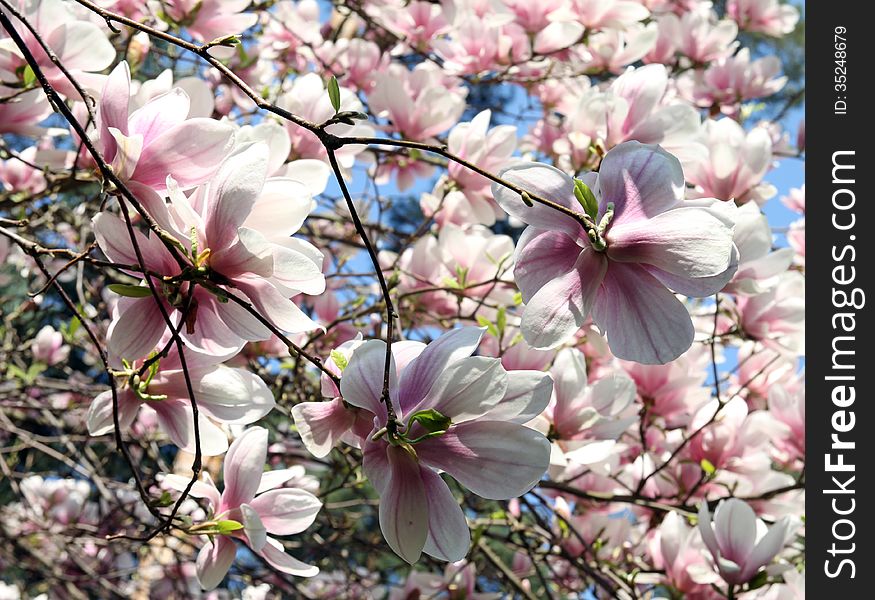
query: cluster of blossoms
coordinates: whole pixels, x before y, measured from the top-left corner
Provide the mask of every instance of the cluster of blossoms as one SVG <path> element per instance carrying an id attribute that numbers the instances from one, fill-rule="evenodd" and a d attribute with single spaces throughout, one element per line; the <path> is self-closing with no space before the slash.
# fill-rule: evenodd
<path id="1" fill-rule="evenodd" d="M 0 552 L 0 573 L 13 556 L 26 556 L 27 568 L 0 578 L 0 597 L 47 592 L 54 597 L 129 597 L 380 598 L 618 597 L 768 600 L 802 598 L 804 431 L 804 218 L 773 230 L 779 188 L 770 178 L 777 161 L 803 158 L 804 132 L 795 144 L 762 106 L 780 106 L 787 81 L 779 57 L 752 53 L 796 31 L 799 11 L 776 0 L 471 0 L 358 2 L 191 0 L 0 0 L 0 311 L 0 369 L 10 380 L 0 388 L 0 535 L 12 553 Z M 804 187 L 784 190 L 783 206 L 804 216 Z"/>

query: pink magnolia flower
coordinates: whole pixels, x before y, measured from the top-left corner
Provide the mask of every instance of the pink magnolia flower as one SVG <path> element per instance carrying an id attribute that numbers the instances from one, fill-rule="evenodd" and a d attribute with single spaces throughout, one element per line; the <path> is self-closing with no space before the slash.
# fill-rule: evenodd
<path id="1" fill-rule="evenodd" d="M 17 0 L 17 7 L 74 78 L 86 91 L 97 92 L 102 86 L 105 76 L 98 73 L 108 67 L 115 58 L 115 50 L 100 27 L 90 21 L 78 19 L 70 9 L 75 4 L 56 0 L 43 0 L 37 1 Z M 24 25 L 13 19 L 15 27 L 51 85 L 60 93 L 75 100 L 80 100 L 79 94 L 66 76 L 51 60 L 32 33 Z M 24 55 L 4 30 L 0 35 L 0 81 L 19 81 L 27 64 Z"/>
<path id="2" fill-rule="evenodd" d="M 476 115 L 470 122 L 459 123 L 450 132 L 447 139 L 448 151 L 461 158 L 466 159 L 489 173 L 495 173 L 516 161 L 510 157 L 516 149 L 516 126 L 501 125 L 488 129 L 491 116 L 491 110 L 484 110 Z M 466 195 L 473 196 L 478 200 L 490 198 L 490 180 L 454 162 L 448 164 L 448 174 L 451 180 L 460 186 Z"/>
<path id="3" fill-rule="evenodd" d="M 166 178 L 170 175 L 183 188 L 189 188 L 205 181 L 214 175 L 233 146 L 234 127 L 212 119 L 202 118 L 187 119 L 191 106 L 189 97 L 180 87 L 153 98 L 136 111 L 130 113 L 131 91 L 130 71 L 127 62 L 122 62 L 112 72 L 106 82 L 98 106 L 98 147 L 102 156 L 112 167 L 115 174 L 125 182 L 135 182 L 161 192 L 166 190 Z"/>
<path id="4" fill-rule="evenodd" d="M 667 288 L 692 297 L 704 297 L 721 290 L 735 272 L 738 254 L 732 242 L 734 206 L 714 201 L 710 206 L 689 204 L 683 201 L 684 179 L 678 159 L 659 148 L 628 141 L 606 154 L 599 173 L 585 176 L 595 202 L 587 229 L 578 221 L 550 207 L 538 204 L 528 208 L 519 195 L 494 183 L 493 196 L 509 214 L 529 224 L 516 247 L 514 276 L 526 305 L 520 325 L 525 339 L 536 348 L 553 348 L 571 339 L 592 313 L 594 322 L 606 333 L 612 353 L 619 358 L 650 364 L 663 364 L 677 358 L 692 345 L 694 329 L 687 309 Z M 575 212 L 581 210 L 575 195 L 576 181 L 549 165 L 526 163 L 502 171 L 502 178 Z"/>
<path id="5" fill-rule="evenodd" d="M 752 296 L 740 296 L 735 299 L 735 304 L 739 317 L 739 325 L 748 337 L 759 341 L 771 349 L 793 356 L 797 356 L 804 352 L 804 320 L 805 314 L 804 291 L 804 278 L 799 272 L 789 271 L 781 275 L 776 285 L 760 294 Z"/>
<path id="6" fill-rule="evenodd" d="M 656 43 L 659 31 L 654 23 L 644 25 L 637 23 L 630 26 L 624 31 L 613 29 L 606 29 L 593 34 L 586 45 L 590 55 L 590 60 L 586 61 L 589 69 L 596 72 L 604 70 L 616 74 L 620 73 L 628 66 L 640 60 L 652 50 Z"/>
<path id="7" fill-rule="evenodd" d="M 747 203 L 737 211 L 736 227 L 733 239 L 739 252 L 739 265 L 737 273 L 723 291 L 745 294 L 757 294 L 778 283 L 780 275 L 790 267 L 794 256 L 793 248 L 780 248 L 772 251 L 772 232 L 767 219 L 755 203 Z"/>
<path id="8" fill-rule="evenodd" d="M 803 215 L 805 214 L 805 186 L 804 184 L 799 188 L 791 188 L 789 192 L 786 196 L 781 197 L 781 201 L 787 208 Z"/>
<path id="9" fill-rule="evenodd" d="M 623 30 L 635 23 L 642 21 L 650 15 L 650 11 L 641 3 L 631 0 L 569 0 L 566 10 L 572 13 L 576 19 L 589 30 L 597 30 L 609 28 Z"/>
<path id="10" fill-rule="evenodd" d="M 699 9 L 684 13 L 680 20 L 680 28 L 681 36 L 678 43 L 678 47 L 681 53 L 696 63 L 706 63 L 733 54 L 739 42 L 735 41 L 738 32 L 738 27 L 735 22 L 725 19 L 718 21 L 712 10 L 706 5 L 702 5 Z"/>
<path id="11" fill-rule="evenodd" d="M 242 524 L 244 528 L 214 536 L 202 546 L 197 558 L 197 577 L 204 589 L 210 590 L 218 587 L 236 557 L 235 539 L 241 541 L 279 572 L 300 577 L 312 577 L 319 572 L 317 567 L 308 565 L 286 554 L 281 543 L 267 534 L 283 536 L 300 533 L 312 525 L 322 503 L 310 493 L 303 490 L 279 487 L 295 475 L 287 469 L 262 472 L 267 456 L 268 431 L 260 427 L 251 427 L 232 443 L 224 460 L 224 491 L 220 493 L 206 471 L 201 482 L 197 482 L 190 491 L 191 497 L 207 499 L 210 509 L 210 517 L 206 524 L 230 520 Z M 188 485 L 191 478 L 171 474 L 165 475 L 162 484 L 182 492 Z"/>
<path id="12" fill-rule="evenodd" d="M 438 4 L 416 0 L 400 8 L 388 6 L 382 12 L 385 23 L 394 31 L 400 32 L 408 45 L 415 47 L 423 47 L 427 48 L 434 39 L 448 31 L 450 27 L 442 7 Z"/>
<path id="13" fill-rule="evenodd" d="M 665 569 L 667 581 L 678 591 L 693 598 L 702 598 L 698 594 L 703 594 L 707 599 L 708 585 L 717 580 L 705 558 L 707 550 L 696 528 L 688 526 L 682 516 L 672 511 L 666 515 L 651 543 L 650 549 L 658 566 Z"/>
<path id="14" fill-rule="evenodd" d="M 35 360 L 42 362 L 49 366 L 66 361 L 70 351 L 70 347 L 64 343 L 62 334 L 49 325 L 46 325 L 38 332 L 33 341 L 32 346 L 32 352 Z"/>
<path id="15" fill-rule="evenodd" d="M 438 597 L 461 598 L 465 600 L 499 600 L 503 595 L 499 593 L 485 593 L 476 591 L 477 575 L 475 562 L 457 561 L 446 566 L 443 575 L 419 571 L 411 571 L 403 588 L 391 589 L 387 600 L 408 600 L 412 598 L 431 598 Z"/>
<path id="16" fill-rule="evenodd" d="M 10 133 L 24 135 L 40 136 L 45 132 L 44 128 L 36 125 L 52 113 L 52 109 L 44 92 L 40 89 L 35 89 L 20 94 L 20 90 L 0 85 L 0 127 L 0 133 Z"/>
<path id="17" fill-rule="evenodd" d="M 184 26 L 189 33 L 196 41 L 204 43 L 233 34 L 240 34 L 257 23 L 258 17 L 255 13 L 244 12 L 250 5 L 249 0 L 163 0 L 160 5 L 160 15 Z M 233 53 L 233 48 L 213 48 L 212 53 L 217 49 Z M 221 52 L 216 56 L 222 56 Z"/>
<path id="18" fill-rule="evenodd" d="M 185 353 L 186 364 L 199 412 L 199 429 L 202 454 L 209 456 L 220 455 L 228 449 L 227 436 L 213 421 L 230 425 L 245 425 L 255 422 L 271 411 L 275 405 L 273 394 L 261 378 L 245 369 L 229 367 L 221 364 L 222 358 L 189 351 Z M 188 452 L 195 452 L 194 420 L 185 375 L 175 344 L 172 344 L 166 357 L 156 362 L 141 375 L 137 374 L 141 363 L 132 363 L 118 393 L 118 411 L 120 428 L 125 431 L 132 426 L 142 405 L 156 411 L 159 429 L 166 434 L 175 445 Z M 114 428 L 112 392 L 108 390 L 96 396 L 89 407 L 87 422 L 89 433 L 95 436 L 111 432 Z M 170 340 L 167 333 L 159 346 L 159 351 Z"/>
<path id="19" fill-rule="evenodd" d="M 279 97 L 277 102 L 278 106 L 314 123 L 322 123 L 334 116 L 335 112 L 321 77 L 315 73 L 308 73 L 295 79 L 290 89 Z M 290 139 L 293 159 L 316 159 L 327 162 L 327 152 L 317 137 L 312 133 L 296 125 L 286 122 L 285 126 Z M 327 128 L 328 132 L 339 136 L 366 137 L 374 135 L 374 128 L 365 121 L 358 121 L 353 125 L 338 123 Z M 336 156 L 341 167 L 348 169 L 352 167 L 358 154 L 367 148 L 359 145 L 346 145 L 336 151 Z M 352 90 L 340 88 L 340 112 L 349 111 L 360 112 L 364 109 L 361 102 Z"/>
<path id="20" fill-rule="evenodd" d="M 218 297 L 226 289 L 252 303 L 266 319 L 292 334 L 318 327 L 290 298 L 300 293 L 320 294 L 326 284 L 321 270 L 322 254 L 306 241 L 288 237 L 297 230 L 314 206 L 306 186 L 284 178 L 265 179 L 267 164 L 267 146 L 255 143 L 242 148 L 221 164 L 213 180 L 187 197 L 168 176 L 169 204 L 147 188 L 139 188 L 141 201 L 163 229 L 176 238 L 186 254 L 185 271 L 210 280 L 211 290 L 196 284 L 187 321 L 180 334 L 188 345 L 205 353 L 226 357 L 237 353 L 246 341 L 268 340 L 271 331 L 235 302 Z M 153 349 L 167 327 L 156 299 L 148 295 L 122 298 L 118 303 L 109 332 L 109 351 L 112 358 L 134 361 Z M 139 263 L 126 226 L 120 218 L 104 211 L 94 218 L 95 235 L 103 252 L 114 262 L 131 265 Z M 158 236 L 147 237 L 137 231 L 136 236 L 148 270 L 170 277 L 180 275 L 182 271 Z M 153 277 L 166 311 L 177 321 L 182 313 L 190 283 L 181 278 L 175 285 Z"/>
<path id="21" fill-rule="evenodd" d="M 635 383 L 622 372 L 604 376 L 588 386 L 585 358 L 578 349 L 565 348 L 559 352 L 550 371 L 554 380 L 553 395 L 546 411 L 529 424 L 539 430 L 552 432 L 551 474 L 557 478 L 568 464 L 583 465 L 602 461 L 614 450 L 615 442 L 638 418 L 636 412 L 629 410 L 636 397 Z"/>
<path id="22" fill-rule="evenodd" d="M 736 114 L 741 103 L 747 100 L 767 97 L 781 90 L 787 82 L 787 77 L 780 76 L 781 66 L 780 60 L 774 56 L 768 56 L 751 61 L 749 48 L 742 48 L 733 56 L 722 58 L 712 63 L 707 69 L 682 76 L 676 82 L 682 95 L 691 102 L 703 108 L 718 107 L 726 114 L 732 115 Z"/>
<path id="23" fill-rule="evenodd" d="M 702 126 L 702 137 L 707 151 L 687 163 L 687 179 L 697 187 L 690 196 L 714 198 L 722 200 L 735 200 L 739 204 L 752 200 L 760 206 L 777 193 L 773 185 L 762 182 L 763 178 L 772 165 L 772 144 L 768 134 L 763 128 L 755 128 L 747 132 L 734 119 L 724 118 L 718 120 L 708 120 Z"/>
<path id="24" fill-rule="evenodd" d="M 0 160 L 0 188 L 14 193 L 37 194 L 46 189 L 47 185 L 43 171 L 32 167 L 31 165 L 38 165 L 43 162 L 39 155 L 40 154 L 36 146 L 31 146 L 17 153 L 17 157 L 11 157 L 6 160 Z"/>
<path id="25" fill-rule="evenodd" d="M 466 106 L 465 100 L 466 90 L 458 85 L 444 80 L 445 74 L 431 62 L 423 62 L 410 72 L 404 65 L 392 64 L 385 73 L 378 74 L 375 78 L 376 84 L 369 98 L 370 109 L 391 120 L 391 129 L 403 135 L 406 139 L 419 140 L 427 140 L 447 130 L 458 122 Z"/>
<path id="26" fill-rule="evenodd" d="M 775 444 L 785 461 L 792 460 L 805 457 L 805 395 L 804 386 L 800 386 L 794 390 L 789 390 L 781 385 L 775 385 L 770 389 L 768 397 L 768 409 L 771 416 L 786 427 L 785 433 Z"/>
<path id="27" fill-rule="evenodd" d="M 457 561 L 466 555 L 471 538 L 463 512 L 437 471 L 444 471 L 474 493 L 487 499 L 509 499 L 527 492 L 543 475 L 549 462 L 549 442 L 540 433 L 521 425 L 540 413 L 548 401 L 552 383 L 545 373 L 517 371 L 506 373 L 498 359 L 469 356 L 478 346 L 484 329 L 464 328 L 448 332 L 427 346 L 412 342 L 393 353 L 389 389 L 395 417 L 391 422 L 381 395 L 386 347 L 382 340 L 371 340 L 356 349 L 341 377 L 341 391 L 344 401 L 374 414 L 373 431 L 363 440 L 364 472 L 380 495 L 380 526 L 388 545 L 409 564 L 417 561 L 423 551 L 442 560 Z"/>
<path id="28" fill-rule="evenodd" d="M 702 502 L 699 509 L 699 530 L 720 575 L 731 586 L 743 584 L 749 581 L 782 550 L 792 530 L 789 517 L 783 518 L 769 528 L 757 518 L 752 508 L 742 500 L 730 498 L 719 502 L 713 516 L 713 521 L 706 502 Z"/>
<path id="29" fill-rule="evenodd" d="M 648 65 L 637 69 L 630 69 L 614 80 L 606 90 L 601 91 L 597 88 L 590 88 L 581 95 L 578 104 L 569 110 L 564 129 L 572 134 L 553 145 L 561 153 L 566 153 L 566 145 L 575 145 L 574 134 L 583 134 L 584 138 L 579 145 L 587 147 L 592 143 L 600 142 L 607 150 L 626 141 L 634 140 L 646 144 L 658 144 L 668 151 L 682 157 L 693 153 L 691 144 L 699 133 L 700 119 L 694 108 L 684 104 L 665 104 L 664 99 L 669 82 L 667 69 L 662 65 Z"/>
<path id="30" fill-rule="evenodd" d="M 738 23 L 741 28 L 747 31 L 764 33 L 774 37 L 779 37 L 791 33 L 795 28 L 799 20 L 799 10 L 790 3 L 782 3 L 777 0 L 728 0 L 726 8 L 727 14 Z"/>

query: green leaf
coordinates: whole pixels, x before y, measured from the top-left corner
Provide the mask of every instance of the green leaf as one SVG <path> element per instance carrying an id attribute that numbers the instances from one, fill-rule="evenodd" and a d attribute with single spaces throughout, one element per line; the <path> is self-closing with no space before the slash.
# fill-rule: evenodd
<path id="1" fill-rule="evenodd" d="M 115 293 L 122 296 L 136 298 L 141 298 L 150 296 L 152 294 L 150 288 L 146 286 L 141 286 L 122 284 L 109 284 L 109 289 Z"/>
<path id="2" fill-rule="evenodd" d="M 337 350 L 331 350 L 330 356 L 340 371 L 343 372 L 348 364 L 348 360 L 346 356 L 342 353 Z"/>
<path id="3" fill-rule="evenodd" d="M 481 315 L 477 315 L 476 319 L 478 323 L 481 327 L 485 327 L 490 334 L 497 338 L 500 337 L 499 331 L 495 324 L 491 322 L 485 317 Z"/>
<path id="4" fill-rule="evenodd" d="M 506 331 L 505 330 L 507 325 L 506 314 L 506 307 L 502 306 L 498 309 L 496 324 L 499 333 Z"/>
<path id="5" fill-rule="evenodd" d="M 703 458 L 700 462 L 700 465 L 702 469 L 708 476 L 712 476 L 716 471 L 716 467 L 708 460 Z"/>
<path id="6" fill-rule="evenodd" d="M 340 109 L 340 91 L 339 86 L 337 82 L 336 77 L 332 76 L 328 81 L 327 85 L 327 89 L 332 106 L 337 113 Z"/>
<path id="7" fill-rule="evenodd" d="M 168 491 L 163 491 L 160 497 L 154 502 L 154 506 L 159 507 L 166 507 L 172 505 L 174 501 L 171 495 Z"/>
<path id="8" fill-rule="evenodd" d="M 216 527 L 216 531 L 220 534 L 225 534 L 245 528 L 242 523 L 232 520 L 222 520 L 217 522 Z"/>
<path id="9" fill-rule="evenodd" d="M 34 71 L 30 65 L 27 65 L 24 69 L 22 73 L 22 79 L 25 87 L 29 87 L 36 82 L 36 76 Z"/>
<path id="10" fill-rule="evenodd" d="M 768 581 L 768 573 L 764 570 L 756 575 L 748 584 L 748 590 L 750 591 L 755 590 L 765 585 Z"/>
<path id="11" fill-rule="evenodd" d="M 591 189 L 581 180 L 574 178 L 574 195 L 583 208 L 586 214 L 590 216 L 594 221 L 597 217 L 598 213 L 598 203 Z"/>
<path id="12" fill-rule="evenodd" d="M 452 423 L 450 418 L 433 409 L 428 409 L 414 413 L 410 418 L 408 422 L 408 430 L 412 427 L 414 423 L 418 422 L 429 433 L 433 433 L 446 431 Z"/>

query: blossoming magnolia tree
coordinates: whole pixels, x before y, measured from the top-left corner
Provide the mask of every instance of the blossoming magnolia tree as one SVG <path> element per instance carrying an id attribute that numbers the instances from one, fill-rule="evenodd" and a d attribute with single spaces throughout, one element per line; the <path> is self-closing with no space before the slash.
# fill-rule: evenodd
<path id="1" fill-rule="evenodd" d="M 768 219 L 780 205 L 772 172 L 778 161 L 801 161 L 805 137 L 783 130 L 805 90 L 788 58 L 801 27 L 798 8 L 775 0 L 456 0 L 254 1 L 0 0 L 0 458 L 0 598 L 444 598 L 803 599 L 804 403 L 803 382 L 804 188 L 786 190 L 785 206 L 800 215 L 777 229 Z"/>

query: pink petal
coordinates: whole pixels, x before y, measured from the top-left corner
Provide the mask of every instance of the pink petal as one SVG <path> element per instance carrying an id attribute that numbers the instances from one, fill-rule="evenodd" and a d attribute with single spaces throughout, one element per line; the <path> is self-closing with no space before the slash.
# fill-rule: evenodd
<path id="1" fill-rule="evenodd" d="M 716 214 L 705 209 L 688 207 L 670 210 L 650 219 L 628 222 L 611 227 L 608 232 L 608 256 L 614 261 L 644 263 L 676 275 L 691 278 L 711 277 L 722 274 L 729 268 L 733 254 L 733 222 L 718 218 Z"/>
<path id="2" fill-rule="evenodd" d="M 491 420 L 519 423 L 526 423 L 541 414 L 547 406 L 550 400 L 553 387 L 553 379 L 549 374 L 538 371 L 515 370 L 507 372 L 507 379 L 508 383 L 506 391 L 500 402 L 486 413 L 486 417 Z"/>
<path id="3" fill-rule="evenodd" d="M 579 256 L 582 249 L 576 241 L 561 231 L 544 230 L 529 226 L 523 231 L 516 248 L 513 276 L 521 293 L 523 302 L 528 303 L 535 294 L 539 290 L 552 280 L 571 270 Z"/>
<path id="4" fill-rule="evenodd" d="M 232 443 L 224 460 L 224 491 L 222 497 L 222 510 L 231 509 L 252 501 L 259 486 L 267 454 L 268 431 L 260 427 L 250 427 Z"/>
<path id="5" fill-rule="evenodd" d="M 356 348 L 343 373 L 340 384 L 341 394 L 344 400 L 350 404 L 369 411 L 378 417 L 381 423 L 385 423 L 387 418 L 387 412 L 381 398 L 382 394 L 386 347 L 384 342 L 380 340 L 370 340 Z M 397 404 L 397 378 L 393 357 L 390 364 L 390 394 L 393 404 Z"/>
<path id="6" fill-rule="evenodd" d="M 207 239 L 210 247 L 218 251 L 229 246 L 237 236 L 237 231 L 243 224 L 260 194 L 265 181 L 268 157 L 268 148 L 264 143 L 250 144 L 244 150 L 236 152 L 223 163 L 211 181 L 205 207 L 204 218 Z"/>
<path id="7" fill-rule="evenodd" d="M 258 513 L 264 526 L 270 534 L 281 535 L 290 535 L 304 531 L 313 523 L 322 504 L 313 494 L 299 489 L 277 489 L 261 494 L 248 504 Z"/>
<path id="8" fill-rule="evenodd" d="M 417 443 L 416 448 L 420 460 L 431 467 L 445 471 L 474 493 L 488 499 L 508 499 L 520 496 L 531 489 L 540 479 L 548 467 L 550 455 L 550 444 L 542 434 L 519 424 L 496 421 L 466 422 L 453 427 L 446 434 Z"/>
<path id="9" fill-rule="evenodd" d="M 412 360 L 401 373 L 400 382 L 400 396 L 402 409 L 405 414 L 415 405 L 419 403 L 439 377 L 450 364 L 471 355 L 477 347 L 484 332 L 483 328 L 469 327 L 463 327 L 443 334 L 437 339 L 428 344 L 418 357 Z"/>
<path id="10" fill-rule="evenodd" d="M 219 506 L 220 500 L 220 495 L 208 473 L 204 472 L 204 481 L 195 481 L 188 493 L 191 497 L 207 499 L 214 511 Z M 173 474 L 165 474 L 160 481 L 162 485 L 180 492 L 186 491 L 191 481 L 191 476 L 184 476 Z"/>
<path id="11" fill-rule="evenodd" d="M 244 502 L 240 507 L 244 529 L 248 544 L 253 551 L 258 552 L 267 544 L 267 532 L 256 509 Z"/>
<path id="12" fill-rule="evenodd" d="M 320 328 L 320 326 L 307 315 L 291 300 L 280 292 L 271 281 L 249 275 L 236 277 L 235 282 L 238 288 L 245 293 L 260 312 L 265 317 L 277 327 L 290 333 L 299 333 Z"/>
<path id="13" fill-rule="evenodd" d="M 459 503 L 439 475 L 430 469 L 421 467 L 420 472 L 428 501 L 428 535 L 423 550 L 428 554 L 441 560 L 452 561 L 461 560 L 467 554 L 471 539 L 466 519 Z"/>
<path id="14" fill-rule="evenodd" d="M 341 397 L 328 402 L 306 402 L 296 405 L 292 409 L 292 414 L 299 434 L 307 450 L 317 458 L 321 458 L 327 455 L 338 443 L 343 435 L 352 428 L 355 421 L 355 415 L 353 411 L 345 408 Z"/>
<path id="15" fill-rule="evenodd" d="M 549 165 L 538 163 L 522 163 L 510 167 L 498 173 L 501 178 L 520 187 L 527 192 L 538 196 L 580 213 L 580 207 L 573 194 L 574 184 L 571 178 L 561 171 Z M 581 232 L 581 227 L 575 220 L 550 207 L 534 202 L 532 208 L 526 205 L 519 194 L 496 183 L 492 183 L 492 193 L 497 203 L 510 215 L 540 229 L 562 231 L 575 239 Z"/>
<path id="16" fill-rule="evenodd" d="M 198 118 L 188 120 L 165 132 L 145 146 L 132 179 L 151 187 L 160 192 L 166 190 L 166 178 L 169 173 L 183 189 L 205 182 L 214 174 L 233 146 L 234 127 L 215 120 Z"/>
<path id="17" fill-rule="evenodd" d="M 458 423 L 478 418 L 494 407 L 503 397 L 507 388 L 507 372 L 502 368 L 500 359 L 480 356 L 462 359 L 448 365 L 420 403 L 409 409 L 405 416 L 421 410 L 434 409 Z"/>
<path id="18" fill-rule="evenodd" d="M 137 257 L 128 227 L 122 219 L 109 212 L 99 212 L 92 220 L 95 237 L 103 253 L 112 261 L 120 264 L 139 265 Z M 161 240 L 155 235 L 148 237 L 137 229 L 133 228 L 134 238 L 147 268 L 170 276 L 176 273 L 166 272 L 166 268 L 173 259 Z"/>
<path id="19" fill-rule="evenodd" d="M 641 266 L 632 264 L 611 263 L 593 307 L 593 319 L 602 330 L 606 332 L 611 350 L 616 357 L 646 364 L 665 364 L 677 358 L 691 346 L 694 335 L 694 329 L 687 309 L 679 300 Z"/>
<path id="20" fill-rule="evenodd" d="M 132 113 L 128 122 L 130 134 L 140 134 L 148 143 L 173 127 L 177 126 L 185 120 L 189 113 L 190 103 L 188 95 L 179 88 L 175 88 L 170 91 L 153 98 L 145 105 Z"/>
<path id="21" fill-rule="evenodd" d="M 139 360 L 154 350 L 167 327 L 159 307 L 154 298 L 150 297 L 143 298 L 120 298 L 118 302 L 118 317 L 113 320 L 107 333 L 107 348 L 111 361 L 121 364 L 121 358 L 130 361 Z"/>
<path id="22" fill-rule="evenodd" d="M 395 553 L 411 565 L 419 559 L 428 534 L 428 499 L 417 462 L 403 449 L 386 445 L 385 449 L 389 466 L 389 477 L 386 487 L 381 493 L 379 512 L 380 527 L 386 541 Z"/>
<path id="23" fill-rule="evenodd" d="M 268 536 L 266 544 L 259 553 L 272 567 L 281 572 L 295 576 L 304 577 L 311 577 L 317 575 L 319 571 L 318 567 L 306 564 L 285 553 L 283 546 L 277 541 Z"/>
<path id="24" fill-rule="evenodd" d="M 128 135 L 128 122 L 130 95 L 130 71 L 127 61 L 122 61 L 112 71 L 105 83 L 98 106 L 98 112 L 100 124 L 100 140 L 103 146 L 103 153 L 106 160 L 111 161 L 116 150 L 115 141 L 109 131 L 109 126 L 117 129 L 123 134 Z"/>
<path id="25" fill-rule="evenodd" d="M 189 400 L 165 400 L 154 402 L 147 402 L 148 406 L 156 411 L 159 425 L 162 431 L 167 434 L 171 441 L 185 452 L 192 453 L 196 452 L 196 441 L 200 441 L 201 452 L 203 456 L 217 456 L 223 454 L 228 448 L 226 434 L 200 412 L 198 417 L 199 436 L 195 437 L 193 412 Z"/>
<path id="26" fill-rule="evenodd" d="M 683 199 L 685 186 L 684 176 L 678 159 L 656 146 L 646 145 L 631 141 L 618 145 L 606 154 L 599 171 L 599 178 L 601 191 L 600 214 L 603 213 L 608 202 L 614 202 L 615 209 L 612 227 L 653 217 L 673 207 Z"/>
<path id="27" fill-rule="evenodd" d="M 86 421 L 89 434 L 93 436 L 103 435 L 114 431 L 114 425 L 112 391 L 108 390 L 99 394 L 93 399 L 88 411 Z M 129 390 L 118 390 L 118 400 L 119 424 L 122 431 L 127 430 L 133 422 L 139 410 L 140 402 Z"/>
<path id="28" fill-rule="evenodd" d="M 534 294 L 524 311 L 521 324 L 521 330 L 526 340 L 531 346 L 541 349 L 555 347 L 571 338 L 585 322 L 594 304 L 598 290 L 608 268 L 608 262 L 604 255 L 588 248 L 581 251 L 572 270 L 559 277 L 552 280 Z"/>
<path id="29" fill-rule="evenodd" d="M 232 539 L 226 536 L 214 536 L 213 542 L 206 542 L 199 552 L 196 563 L 198 581 L 205 590 L 212 590 L 218 586 L 224 578 L 233 563 L 236 556 L 236 546 Z"/>

